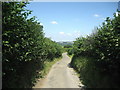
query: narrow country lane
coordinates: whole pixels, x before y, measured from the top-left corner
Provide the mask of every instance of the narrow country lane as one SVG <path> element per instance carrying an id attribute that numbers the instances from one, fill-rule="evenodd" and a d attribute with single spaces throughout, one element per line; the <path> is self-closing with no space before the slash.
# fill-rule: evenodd
<path id="1" fill-rule="evenodd" d="M 68 53 L 64 53 L 62 54 L 63 56 L 62 60 L 58 61 L 57 63 L 53 65 L 49 73 L 43 83 L 42 86 L 38 83 L 35 87 L 36 88 L 80 88 L 80 86 L 83 86 L 80 82 L 78 77 L 73 69 L 69 67 L 69 64 L 71 60 L 70 56 L 69 58 L 67 54 Z"/>

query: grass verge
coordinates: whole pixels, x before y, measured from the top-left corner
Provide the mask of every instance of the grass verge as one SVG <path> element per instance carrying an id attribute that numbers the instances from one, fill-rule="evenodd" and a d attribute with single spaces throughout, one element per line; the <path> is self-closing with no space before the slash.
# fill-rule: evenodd
<path id="1" fill-rule="evenodd" d="M 63 58 L 61 57 L 59 58 L 55 58 L 54 60 L 50 61 L 51 60 L 46 60 L 44 63 L 44 67 L 40 72 L 39 70 L 39 74 L 37 78 L 36 77 L 36 81 L 33 87 L 34 88 L 36 88 L 36 85 L 39 83 L 43 84 L 42 83 L 42 82 L 49 72 L 52 66 L 57 62 Z M 40 83 L 40 81 L 41 81 L 41 82 Z"/>
<path id="2" fill-rule="evenodd" d="M 62 57 L 59 58 L 55 58 L 53 61 L 49 61 L 49 60 L 44 62 L 44 67 L 42 71 L 41 70 L 41 75 L 43 79 L 49 72 L 52 66 L 58 61 L 62 59 Z"/>

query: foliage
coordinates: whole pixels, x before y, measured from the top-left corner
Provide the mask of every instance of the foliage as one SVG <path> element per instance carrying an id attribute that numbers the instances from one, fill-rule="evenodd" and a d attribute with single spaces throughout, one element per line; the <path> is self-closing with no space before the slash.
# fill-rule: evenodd
<path id="1" fill-rule="evenodd" d="M 120 14 L 117 16 L 115 16 L 115 14 L 113 19 L 111 19 L 108 17 L 107 16 L 105 23 L 104 21 L 101 27 L 96 28 L 96 32 L 91 34 L 91 35 L 86 37 L 86 38 L 83 37 L 79 38 L 75 41 L 73 46 L 74 54 L 71 64 L 80 74 L 80 78 L 81 78 L 83 83 L 88 87 L 105 88 L 105 87 L 107 88 L 114 87 L 112 88 L 120 87 L 119 85 L 120 81 L 119 77 L 120 75 L 120 48 L 119 44 L 120 36 Z"/>
<path id="2" fill-rule="evenodd" d="M 62 53 L 61 48 L 58 44 L 44 37 L 43 28 L 38 21 L 35 20 L 35 17 L 28 19 L 28 15 L 31 14 L 31 11 L 25 9 L 27 3 L 25 2 L 3 2 L 2 5 L 3 12 L 2 15 L 2 25 L 3 29 L 2 38 L 2 51 L 3 55 L 2 60 L 3 67 L 2 80 L 3 88 L 31 88 L 34 84 L 36 82 L 36 78 L 38 78 L 39 77 L 38 72 L 39 71 L 43 69 L 44 65 L 44 61 L 49 60 L 49 59 L 52 60 L 55 58 L 60 57 Z"/>
<path id="3" fill-rule="evenodd" d="M 72 55 L 72 45 L 65 45 L 64 47 L 64 51 L 67 52 L 68 55 Z"/>
<path id="4" fill-rule="evenodd" d="M 64 48 L 72 48 L 72 45 L 65 45 Z"/>
<path id="5" fill-rule="evenodd" d="M 52 42 L 49 38 L 45 38 L 44 49 L 47 53 L 47 57 L 45 58 L 50 58 L 48 59 L 53 60 L 53 58 L 61 57 L 62 53 L 61 55 L 62 51 L 62 46 L 53 41 Z"/>
<path id="6" fill-rule="evenodd" d="M 73 53 L 73 49 L 72 48 L 68 48 L 67 50 L 67 54 L 70 55 L 74 54 Z"/>
<path id="7" fill-rule="evenodd" d="M 41 75 L 42 78 L 46 76 L 49 72 L 51 68 L 54 64 L 60 60 L 61 60 L 62 57 L 58 58 L 53 59 L 55 60 L 49 61 L 51 60 L 46 60 L 44 63 L 44 67 L 42 68 L 45 68 L 38 73 L 41 73 L 42 77 Z"/>

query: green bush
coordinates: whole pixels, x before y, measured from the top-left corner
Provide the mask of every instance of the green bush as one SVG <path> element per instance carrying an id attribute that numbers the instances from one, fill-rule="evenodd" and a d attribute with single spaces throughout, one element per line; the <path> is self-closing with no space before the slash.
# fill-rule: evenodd
<path id="1" fill-rule="evenodd" d="M 27 3 L 25 2 L 3 2 L 2 5 L 2 12 L 3 10 L 2 17 L 2 29 L 3 27 L 2 36 L 2 54 L 3 52 L 2 63 L 3 66 L 2 71 L 2 82 L 3 88 L 32 88 L 37 78 L 40 76 L 39 71 L 43 69 L 44 63 L 44 61 L 56 58 L 61 56 L 62 52 L 61 50 L 61 46 L 57 45 L 57 43 L 50 40 L 51 39 L 48 40 L 44 37 L 43 28 L 38 21 L 35 20 L 35 17 L 28 19 L 28 15 L 31 14 L 31 11 L 25 9 Z"/>
<path id="2" fill-rule="evenodd" d="M 120 37 L 120 15 L 116 16 L 114 14 L 114 18 L 112 19 L 111 20 L 108 16 L 106 19 L 106 20 L 101 27 L 96 28 L 96 32 L 94 33 L 93 33 L 85 38 L 83 37 L 78 38 L 74 43 L 73 47 L 74 51 L 74 55 L 71 64 L 80 74 L 80 77 L 82 81 L 87 87 L 90 87 L 95 88 L 93 87 L 100 88 L 109 88 L 111 87 L 116 88 L 120 87 L 119 85 L 120 81 L 119 79 L 120 73 L 120 47 L 118 41 L 119 43 Z"/>
<path id="3" fill-rule="evenodd" d="M 68 55 L 72 55 L 73 53 L 73 49 L 71 48 L 67 48 L 67 51 Z"/>
<path id="4" fill-rule="evenodd" d="M 73 53 L 73 48 L 72 47 L 74 46 L 70 45 L 65 45 L 64 47 L 64 51 L 67 52 L 68 55 L 72 55 Z"/>
<path id="5" fill-rule="evenodd" d="M 48 59 L 52 60 L 55 58 L 63 56 L 62 55 L 63 50 L 61 45 L 57 44 L 56 42 L 52 41 L 48 38 L 45 38 L 44 49 L 47 53 L 47 57 L 45 58 L 50 58 Z"/>

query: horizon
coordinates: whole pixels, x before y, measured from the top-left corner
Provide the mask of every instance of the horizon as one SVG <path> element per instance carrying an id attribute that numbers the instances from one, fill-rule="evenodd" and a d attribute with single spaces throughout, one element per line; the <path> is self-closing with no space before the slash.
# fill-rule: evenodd
<path id="1" fill-rule="evenodd" d="M 117 10 L 118 6 L 118 2 L 30 2 L 30 4 L 28 4 L 26 8 L 33 11 L 31 15 L 29 15 L 29 17 L 36 16 L 38 21 L 43 25 L 43 30 L 45 34 L 45 37 L 50 38 L 54 41 L 58 42 L 63 41 L 61 42 L 68 41 L 75 41 L 76 39 L 77 38 L 82 36 L 84 37 L 91 34 L 93 31 L 94 33 L 94 28 L 99 27 L 97 26 L 102 25 L 102 22 L 104 22 L 106 17 L 114 18 L 113 17 L 113 12 L 114 14 Z"/>

